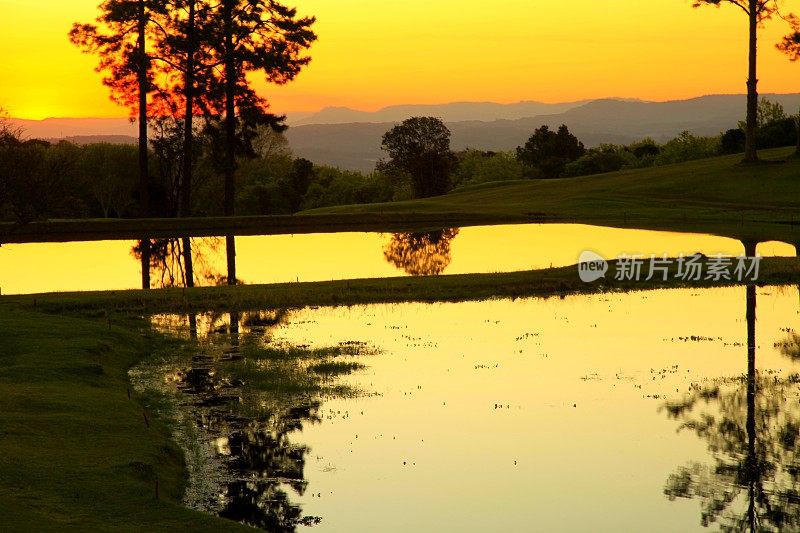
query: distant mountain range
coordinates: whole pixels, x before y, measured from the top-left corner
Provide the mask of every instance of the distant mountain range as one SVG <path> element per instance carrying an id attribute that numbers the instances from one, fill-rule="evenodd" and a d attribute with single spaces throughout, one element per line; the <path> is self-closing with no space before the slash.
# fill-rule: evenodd
<path id="1" fill-rule="evenodd" d="M 286 134 L 293 152 L 314 162 L 353 170 L 370 171 L 377 160 L 384 156 L 380 148 L 381 136 L 395 124 L 411 116 L 438 116 L 446 122 L 452 133 L 453 149 L 473 148 L 487 150 L 510 150 L 524 143 L 534 130 L 544 124 L 554 128 L 564 124 L 589 148 L 604 143 L 629 143 L 648 136 L 662 142 L 686 130 L 699 135 L 714 135 L 733 127 L 745 117 L 745 95 L 713 95 L 683 100 L 660 102 L 619 99 L 610 99 L 552 104 L 525 102 L 514 104 L 476 103 L 457 103 L 438 105 L 405 105 L 388 107 L 371 113 L 343 108 L 327 108 L 317 113 L 288 116 L 290 127 Z M 75 142 L 136 142 L 136 124 L 123 119 L 48 119 L 41 121 L 15 120 L 16 124 L 24 129 L 27 137 L 52 139 L 69 138 Z M 780 103 L 789 115 L 800 110 L 800 94 L 765 94 L 771 101 Z"/>
<path id="2" fill-rule="evenodd" d="M 138 137 L 138 125 L 126 118 L 48 118 L 43 120 L 12 119 L 12 123 L 23 130 L 23 136 L 28 138 L 51 139 L 64 139 L 68 137 L 101 136 L 117 136 Z"/>
<path id="3" fill-rule="evenodd" d="M 564 123 L 588 148 L 604 143 L 626 144 L 649 136 L 663 142 L 686 130 L 699 135 L 714 135 L 737 126 L 738 121 L 744 119 L 746 100 L 745 95 L 713 95 L 684 100 L 660 102 L 614 99 L 603 99 L 583 103 L 563 104 L 568 110 L 512 119 L 502 118 L 491 120 L 470 119 L 446 122 L 452 133 L 452 145 L 454 149 L 511 150 L 523 144 L 538 126 L 545 125 L 555 128 Z M 373 169 L 376 161 L 385 155 L 380 148 L 381 136 L 402 118 L 378 123 L 368 118 L 383 116 L 383 110 L 367 116 L 363 122 L 301 125 L 291 127 L 286 134 L 293 152 L 316 163 L 333 165 L 348 169 L 367 171 Z M 800 110 L 800 94 L 765 94 L 771 101 L 780 103 L 789 115 Z M 415 115 L 423 114 L 445 116 L 448 106 L 428 106 L 424 108 L 412 106 Z"/>
<path id="4" fill-rule="evenodd" d="M 508 104 L 502 104 L 487 102 L 461 102 L 433 105 L 399 105 L 386 107 L 374 112 L 359 111 L 344 107 L 328 107 L 316 113 L 296 115 L 288 115 L 287 120 L 291 126 L 327 124 L 340 124 L 364 122 L 380 123 L 385 122 L 399 122 L 413 116 L 435 116 L 446 122 L 473 121 L 492 121 L 502 119 L 510 120 L 541 115 L 562 113 L 589 102 L 589 100 L 552 104 L 530 101 Z"/>
<path id="5" fill-rule="evenodd" d="M 138 137 L 136 137 L 125 135 L 77 135 L 75 136 L 68 136 L 60 138 L 45 138 L 44 140 L 51 143 L 57 143 L 61 141 L 66 141 L 78 145 L 85 145 L 99 143 L 122 144 L 127 144 L 134 145 L 138 144 Z"/>

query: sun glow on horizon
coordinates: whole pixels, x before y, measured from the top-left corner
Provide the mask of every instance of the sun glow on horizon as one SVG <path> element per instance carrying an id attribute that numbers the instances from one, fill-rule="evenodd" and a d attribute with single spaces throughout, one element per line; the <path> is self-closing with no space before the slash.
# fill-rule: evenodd
<path id="1" fill-rule="evenodd" d="M 656 0 L 635 3 L 576 0 L 568 5 L 535 0 L 505 0 L 487 10 L 483 2 L 446 0 L 431 5 L 423 0 L 410 0 L 402 5 L 384 0 L 328 2 L 321 0 L 294 0 L 286 3 L 297 6 L 300 14 L 316 16 L 319 39 L 310 50 L 312 62 L 295 81 L 280 87 L 257 81 L 258 90 L 271 101 L 274 113 L 313 112 L 325 107 L 347 107 L 369 111 L 396 104 L 431 104 L 464 101 L 518 102 L 523 101 L 561 102 L 617 96 L 659 101 L 713 94 L 745 93 L 747 19 L 735 6 L 692 8 L 690 1 Z M 93 21 L 99 0 L 43 1 L 34 6 L 19 0 L 0 0 L 5 15 L 0 21 L 0 41 L 5 67 L 0 78 L 0 105 L 18 118 L 39 119 L 50 117 L 127 117 L 126 111 L 110 101 L 99 74 L 95 72 L 96 58 L 82 53 L 68 42 L 67 33 L 72 23 Z M 760 93 L 800 92 L 800 65 L 793 64 L 773 46 L 789 28 L 780 19 L 768 22 L 760 34 Z"/>

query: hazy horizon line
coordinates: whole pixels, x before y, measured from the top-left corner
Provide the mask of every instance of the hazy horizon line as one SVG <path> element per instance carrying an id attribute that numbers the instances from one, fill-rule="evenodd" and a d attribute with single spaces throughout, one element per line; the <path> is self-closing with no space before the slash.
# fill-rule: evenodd
<path id="1" fill-rule="evenodd" d="M 345 110 L 360 113 L 375 113 L 400 107 L 429 107 L 471 104 L 475 105 L 488 104 L 510 106 L 530 103 L 548 105 L 562 105 L 610 100 L 631 101 L 646 103 L 664 103 L 686 101 L 708 97 L 723 96 L 746 96 L 745 92 L 739 93 L 711 93 L 683 98 L 673 98 L 660 100 L 656 99 L 646 99 L 630 96 L 610 96 L 560 101 L 522 100 L 507 102 L 484 100 L 463 100 L 435 103 L 400 103 L 384 106 L 374 109 L 361 109 L 345 106 L 328 105 L 313 111 L 286 111 L 278 114 L 298 116 L 302 115 L 309 116 L 320 113 L 326 110 Z M 49 120 L 124 120 L 137 121 L 127 116 L 121 115 L 117 116 L 51 116 L 43 118 L 30 118 L 18 116 L 8 116 L 12 120 L 35 122 L 43 122 Z M 772 93 L 759 93 L 759 96 L 773 95 L 780 96 L 800 94 L 800 92 Z"/>

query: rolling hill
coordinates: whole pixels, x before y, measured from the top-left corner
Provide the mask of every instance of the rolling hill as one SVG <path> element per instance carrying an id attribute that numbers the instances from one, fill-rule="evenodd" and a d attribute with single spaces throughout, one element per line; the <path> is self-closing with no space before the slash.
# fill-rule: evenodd
<path id="1" fill-rule="evenodd" d="M 659 102 L 613 99 L 596 100 L 572 107 L 563 112 L 513 119 L 451 121 L 446 123 L 452 133 L 452 145 L 454 149 L 512 150 L 525 142 L 535 129 L 545 124 L 554 129 L 564 123 L 588 148 L 604 143 L 629 143 L 649 136 L 663 142 L 686 130 L 699 135 L 715 135 L 734 127 L 744 117 L 746 97 L 742 95 L 713 95 L 684 100 Z M 366 171 L 372 170 L 376 161 L 385 155 L 380 148 L 381 136 L 398 121 L 313 124 L 290 127 L 286 135 L 296 155 L 307 158 L 316 163 L 333 165 L 348 169 Z M 774 95 L 762 95 L 781 104 L 788 114 L 794 113 L 800 106 L 800 94 Z M 375 118 L 384 116 L 377 112 L 367 118 Z"/>
<path id="2" fill-rule="evenodd" d="M 358 111 L 345 108 L 327 108 L 317 113 L 292 115 L 288 117 L 289 128 L 286 134 L 293 152 L 316 163 L 369 172 L 384 154 L 380 148 L 381 136 L 395 124 L 411 116 L 439 116 L 446 122 L 452 133 L 453 149 L 512 150 L 524 143 L 534 130 L 544 124 L 554 128 L 564 124 L 589 148 L 604 143 L 629 143 L 649 136 L 658 141 L 664 141 L 686 130 L 699 135 L 714 135 L 734 127 L 744 117 L 746 96 L 742 95 L 711 95 L 684 100 L 657 102 L 615 98 L 556 104 L 525 102 L 514 104 L 476 103 L 457 103 L 437 105 L 410 105 L 392 106 L 373 112 Z M 109 119 L 81 119 L 59 118 L 39 121 L 15 120 L 14 124 L 22 128 L 26 136 L 53 140 L 71 137 L 73 141 L 136 142 L 136 125 L 125 118 Z M 782 105 L 787 113 L 792 114 L 800 108 L 800 94 L 764 94 L 767 98 Z"/>

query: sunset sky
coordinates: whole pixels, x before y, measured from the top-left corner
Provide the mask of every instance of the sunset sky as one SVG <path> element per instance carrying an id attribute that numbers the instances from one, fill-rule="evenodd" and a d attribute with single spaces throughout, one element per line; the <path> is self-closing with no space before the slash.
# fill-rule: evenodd
<path id="1" fill-rule="evenodd" d="M 391 104 L 463 101 L 514 102 L 524 100 L 554 102 L 612 96 L 660 100 L 745 91 L 747 19 L 742 11 L 732 6 L 691 8 L 691 0 L 573 0 L 565 3 L 548 0 L 502 0 L 487 3 L 470 0 L 339 0 L 299 0 L 285 3 L 297 6 L 301 14 L 316 15 L 319 40 L 311 49 L 312 63 L 295 82 L 281 88 L 258 83 L 277 112 L 315 111 L 327 106 L 345 106 L 369 111 Z M 3 66 L 0 76 L 0 105 L 19 118 L 124 116 L 127 112 L 111 103 L 94 67 L 96 58 L 82 54 L 65 37 L 72 23 L 93 21 L 99 0 L 0 0 L 0 45 Z M 800 64 L 793 64 L 773 47 L 788 27 L 777 19 L 760 32 L 760 92 L 800 92 Z"/>

